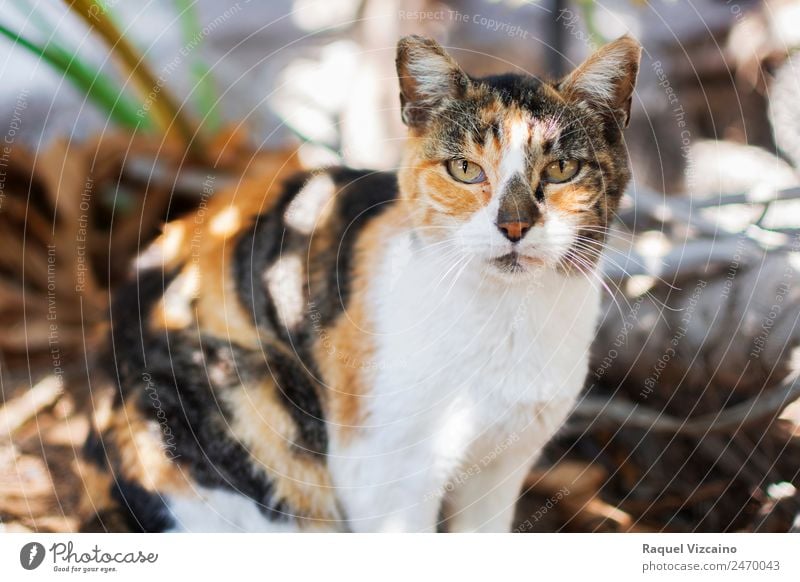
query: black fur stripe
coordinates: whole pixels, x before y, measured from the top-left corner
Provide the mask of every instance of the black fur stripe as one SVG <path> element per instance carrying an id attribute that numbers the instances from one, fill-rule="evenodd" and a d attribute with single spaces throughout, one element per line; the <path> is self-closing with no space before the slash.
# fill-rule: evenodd
<path id="1" fill-rule="evenodd" d="M 328 436 L 323 417 L 323 410 L 317 390 L 312 380 L 300 364 L 289 356 L 270 346 L 265 346 L 269 369 L 283 403 L 298 428 L 299 438 L 297 444 L 301 450 L 322 456 L 327 452 L 328 444 Z"/>
<path id="2" fill-rule="evenodd" d="M 120 507 L 129 530 L 136 533 L 157 533 L 166 531 L 174 527 L 174 522 L 169 513 L 164 500 L 159 494 L 149 492 L 138 484 L 118 477 L 112 491 L 112 496 Z"/>
<path id="3" fill-rule="evenodd" d="M 334 248 L 329 248 L 319 256 L 312 257 L 311 269 L 319 269 L 327 274 L 323 286 L 310 290 L 311 300 L 319 311 L 322 325 L 330 325 L 346 308 L 351 294 L 351 271 L 353 264 L 354 246 L 365 226 L 394 202 L 398 195 L 397 174 L 385 172 L 375 172 L 342 168 L 330 169 L 330 174 L 338 188 L 335 211 L 336 223 L 331 227 L 335 232 L 338 245 Z"/>
<path id="4" fill-rule="evenodd" d="M 316 253 L 311 253 L 314 232 L 307 236 L 286 227 L 283 214 L 291 201 L 315 173 L 304 173 L 288 181 L 278 204 L 268 213 L 258 216 L 237 243 L 235 251 L 235 279 L 240 300 L 253 317 L 256 326 L 270 332 L 284 343 L 285 351 L 268 345 L 261 346 L 268 359 L 268 371 L 274 379 L 286 408 L 298 428 L 300 448 L 318 454 L 326 454 L 328 441 L 321 400 L 319 376 L 311 350 L 314 336 L 313 325 L 329 326 L 345 309 L 349 298 L 354 246 L 363 228 L 392 201 L 397 198 L 397 177 L 392 173 L 362 171 L 343 168 L 334 168 L 326 171 L 336 186 L 334 204 L 326 229 L 326 235 L 336 243 Z M 310 281 L 305 281 L 302 301 L 321 317 L 315 324 L 307 317 L 298 328 L 289 330 L 278 321 L 276 307 L 263 281 L 263 275 L 286 252 L 297 252 L 308 259 L 306 272 L 323 273 L 315 287 Z"/>

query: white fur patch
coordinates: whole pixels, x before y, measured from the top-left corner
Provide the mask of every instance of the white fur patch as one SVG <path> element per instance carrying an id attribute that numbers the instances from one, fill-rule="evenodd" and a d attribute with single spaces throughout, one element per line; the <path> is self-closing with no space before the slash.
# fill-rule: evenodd
<path id="1" fill-rule="evenodd" d="M 264 273 L 264 279 L 271 298 L 276 308 L 277 314 L 283 325 L 288 329 L 292 329 L 299 324 L 303 316 L 304 299 L 303 294 L 303 270 L 304 266 L 298 254 L 285 254 Z"/>
<path id="2" fill-rule="evenodd" d="M 373 319 L 376 323 L 375 375 L 366 405 L 367 427 L 348 443 L 332 440 L 329 467 L 351 527 L 358 531 L 395 530 L 434 531 L 444 496 L 466 504 L 455 523 L 465 530 L 508 530 L 521 482 L 539 451 L 563 421 L 583 385 L 588 365 L 588 352 L 599 310 L 599 294 L 589 281 L 578 277 L 565 277 L 550 269 L 541 271 L 540 276 L 509 283 L 487 276 L 481 261 L 473 257 L 463 269 L 448 270 L 448 260 L 409 248 L 406 234 L 389 241 L 387 254 L 405 253 L 409 259 L 399 275 L 387 264 L 371 286 Z M 479 473 L 485 483 L 467 495 L 468 485 L 459 481 L 459 470 L 511 438 L 515 445 Z"/>
<path id="3" fill-rule="evenodd" d="M 336 187 L 328 172 L 321 172 L 311 178 L 293 198 L 286 211 L 284 217 L 286 224 L 303 234 L 309 234 L 324 220 L 331 209 L 331 201 L 334 196 Z"/>
<path id="4" fill-rule="evenodd" d="M 168 506 L 175 523 L 171 531 L 176 532 L 207 533 L 248 532 L 293 532 L 300 530 L 294 521 L 271 521 L 261 512 L 255 502 L 243 495 L 230 491 L 197 487 L 193 495 L 168 497 Z"/>
<path id="5" fill-rule="evenodd" d="M 524 174 L 526 165 L 527 151 L 528 146 L 531 135 L 530 126 L 527 121 L 520 121 L 515 122 L 511 125 L 507 141 L 508 144 L 501 160 L 500 169 L 501 178 L 496 189 L 499 193 L 505 184 L 516 174 Z"/>

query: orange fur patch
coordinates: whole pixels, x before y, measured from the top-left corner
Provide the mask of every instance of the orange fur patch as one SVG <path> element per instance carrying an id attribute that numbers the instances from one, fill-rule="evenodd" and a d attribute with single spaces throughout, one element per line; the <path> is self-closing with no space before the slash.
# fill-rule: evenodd
<path id="1" fill-rule="evenodd" d="M 367 307 L 369 301 L 367 284 L 380 267 L 381 249 L 385 248 L 386 240 L 406 224 L 409 211 L 404 203 L 400 202 L 370 223 L 361 234 L 354 250 L 354 262 L 351 293 L 347 311 L 341 314 L 333 325 L 323 330 L 319 330 L 313 349 L 322 375 L 327 381 L 326 392 L 328 396 L 327 413 L 331 423 L 337 426 L 338 437 L 345 440 L 365 422 L 364 399 L 369 397 L 368 390 L 375 369 L 373 333 L 374 325 L 370 320 Z"/>
<path id="2" fill-rule="evenodd" d="M 157 328 L 184 329 L 197 318 L 197 323 L 204 333 L 228 339 L 245 347 L 258 347 L 259 333 L 254 326 L 252 317 L 239 302 L 232 273 L 235 243 L 242 231 L 250 226 L 256 216 L 270 210 L 282 192 L 284 179 L 302 169 L 297 156 L 292 152 L 276 152 L 263 157 L 257 171 L 242 179 L 240 183 L 214 195 L 209 202 L 194 213 L 166 225 L 163 233 L 153 245 L 160 253 L 166 271 L 182 265 L 181 279 L 172 296 L 166 296 L 157 303 L 151 316 L 151 325 Z"/>
<path id="3" fill-rule="evenodd" d="M 487 189 L 477 185 L 470 187 L 460 186 L 454 180 L 442 175 L 438 170 L 428 171 L 422 170 L 421 183 L 431 201 L 435 203 L 438 208 L 445 208 L 448 215 L 460 219 L 466 219 L 487 202 Z"/>
<path id="4" fill-rule="evenodd" d="M 591 205 L 594 200 L 598 197 L 598 193 L 594 191 L 585 189 L 574 185 L 565 185 L 561 186 L 551 187 L 552 192 L 548 192 L 548 204 L 564 213 L 571 214 L 583 214 Z"/>
<path id="5" fill-rule="evenodd" d="M 187 492 L 190 487 L 187 478 L 176 463 L 168 458 L 160 433 L 161 428 L 156 421 L 145 419 L 132 401 L 128 401 L 121 410 L 117 410 L 108 433 L 115 445 L 115 449 L 119 455 L 119 465 L 118 469 L 125 478 L 135 481 L 147 490 L 163 493 L 176 493 Z"/>
<path id="6" fill-rule="evenodd" d="M 334 493 L 325 464 L 318 458 L 294 449 L 294 442 L 297 436 L 295 424 L 279 400 L 278 389 L 272 381 L 266 380 L 261 384 L 228 391 L 221 395 L 231 412 L 229 428 L 232 434 L 252 455 L 256 465 L 262 469 L 272 482 L 276 496 L 287 501 L 301 520 L 330 521 L 339 519 Z"/>

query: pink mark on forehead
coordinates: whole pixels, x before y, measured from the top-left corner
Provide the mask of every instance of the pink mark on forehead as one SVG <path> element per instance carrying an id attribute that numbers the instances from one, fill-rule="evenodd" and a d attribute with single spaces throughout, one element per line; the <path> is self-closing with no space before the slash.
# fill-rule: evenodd
<path id="1" fill-rule="evenodd" d="M 559 133 L 559 127 L 555 118 L 551 117 L 537 119 L 535 118 L 531 120 L 531 130 L 535 141 L 542 142 L 555 139 Z"/>
<path id="2" fill-rule="evenodd" d="M 527 147 L 529 145 L 535 146 L 544 142 L 554 140 L 559 136 L 560 128 L 556 118 L 550 116 L 543 118 L 536 118 L 528 114 L 520 113 L 511 120 L 507 121 L 504 128 L 505 137 L 504 141 L 507 149 L 510 150 Z"/>

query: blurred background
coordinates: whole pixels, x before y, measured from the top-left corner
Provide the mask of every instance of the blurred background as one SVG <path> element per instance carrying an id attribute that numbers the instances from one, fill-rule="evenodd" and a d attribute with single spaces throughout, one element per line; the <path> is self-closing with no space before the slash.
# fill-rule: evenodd
<path id="1" fill-rule="evenodd" d="M 69 2 L 4 1 L 3 32 L 6 37 L 1 101 L 3 114 L 10 120 L 20 93 L 26 92 L 27 112 L 18 140 L 40 149 L 58 139 L 82 140 L 121 126 L 145 133 L 149 117 L 135 114 L 156 96 L 144 90 L 130 68 L 146 64 L 160 94 L 169 92 L 174 105 L 193 120 L 192 128 L 211 134 L 224 125 L 243 126 L 253 147 L 283 145 L 293 136 L 324 145 L 355 166 L 390 168 L 397 162 L 398 140 L 403 134 L 398 115 L 393 55 L 397 38 L 410 32 L 432 36 L 448 47 L 468 72 L 479 75 L 515 70 L 556 79 L 581 61 L 595 46 L 629 32 L 645 45 L 636 102 L 635 126 L 630 135 L 638 179 L 664 191 L 684 190 L 681 128 L 672 109 L 682 105 L 692 144 L 709 138 L 760 147 L 775 155 L 778 149 L 769 120 L 767 97 L 787 58 L 800 41 L 797 27 L 800 10 L 792 0 L 763 2 L 749 0 L 653 1 L 458 0 L 446 3 L 417 0 L 304 0 L 264 2 L 171 0 L 144 2 L 86 1 L 86 17 L 95 27 L 106 18 L 124 37 L 124 44 L 92 31 Z M 109 118 L 109 108 L 120 95 L 115 114 Z M 670 88 L 679 99 L 670 102 Z"/>
<path id="2" fill-rule="evenodd" d="M 800 2 L 793 0 L 600 0 L 408 0 L 164 0 L 133 3 L 113 0 L 4 0 L 0 12 L 0 427 L 0 526 L 9 531 L 97 529 L 96 512 L 108 512 L 101 528 L 114 529 L 113 509 L 87 503 L 90 478 L 78 457 L 91 413 L 104 407 L 104 395 L 92 392 L 88 378 L 92 346 L 102 334 L 109 294 L 128 274 L 130 262 L 170 219 L 189 211 L 221 188 L 234 187 L 243 176 L 266 175 L 275 151 L 298 151 L 303 166 L 335 164 L 387 169 L 396 166 L 405 129 L 400 122 L 394 55 L 397 38 L 413 32 L 439 40 L 471 75 L 516 71 L 554 79 L 566 73 L 601 44 L 628 32 L 641 41 L 644 51 L 627 139 L 634 177 L 604 264 L 607 310 L 598 335 L 587 391 L 569 424 L 532 475 L 519 508 L 519 531 L 785 531 L 800 527 L 800 407 L 797 387 L 800 243 L 800 82 L 792 61 L 800 42 Z"/>

